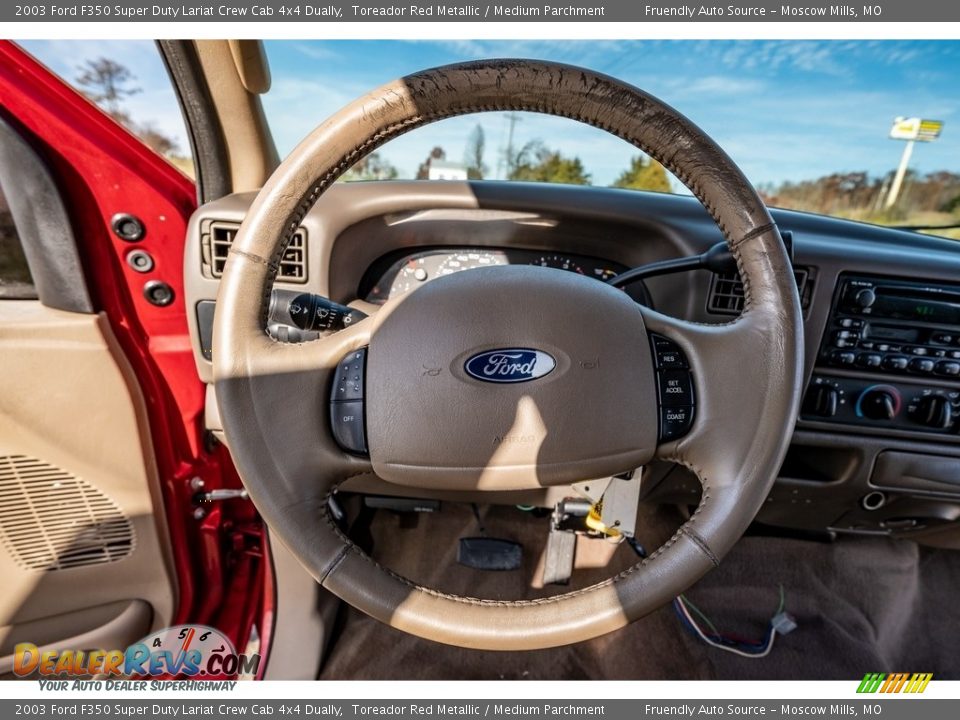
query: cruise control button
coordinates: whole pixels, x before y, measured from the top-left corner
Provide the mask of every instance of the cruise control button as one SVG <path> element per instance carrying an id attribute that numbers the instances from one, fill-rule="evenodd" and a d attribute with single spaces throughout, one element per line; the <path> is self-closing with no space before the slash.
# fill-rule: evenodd
<path id="1" fill-rule="evenodd" d="M 661 370 L 688 368 L 687 360 L 684 354 L 677 344 L 667 338 L 657 335 L 652 335 L 656 367 Z"/>
<path id="2" fill-rule="evenodd" d="M 683 406 L 681 407 L 662 407 L 660 410 L 660 441 L 663 442 L 673 440 L 683 436 L 688 432 L 692 424 L 693 414 L 693 407 Z"/>
<path id="3" fill-rule="evenodd" d="M 658 372 L 658 380 L 661 406 L 689 406 L 694 404 L 691 374 L 684 370 L 666 370 Z"/>
<path id="4" fill-rule="evenodd" d="M 349 354 L 342 359 L 336 369 L 331 394 L 331 400 L 338 401 L 361 400 L 364 396 L 365 374 L 365 349 L 360 349 Z"/>
<path id="5" fill-rule="evenodd" d="M 336 441 L 343 449 L 356 454 L 363 454 L 367 452 L 364 423 L 364 405 L 362 401 L 330 402 L 332 432 Z"/>

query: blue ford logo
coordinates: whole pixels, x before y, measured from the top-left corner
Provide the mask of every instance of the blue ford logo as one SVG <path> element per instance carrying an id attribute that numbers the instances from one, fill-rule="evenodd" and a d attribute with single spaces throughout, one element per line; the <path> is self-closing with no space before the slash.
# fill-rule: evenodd
<path id="1" fill-rule="evenodd" d="M 464 370 L 472 377 L 481 381 L 499 383 L 516 383 L 529 381 L 545 376 L 555 368 L 556 362 L 552 356 L 542 351 L 522 348 L 508 348 L 488 351 L 471 356 L 465 363 Z"/>

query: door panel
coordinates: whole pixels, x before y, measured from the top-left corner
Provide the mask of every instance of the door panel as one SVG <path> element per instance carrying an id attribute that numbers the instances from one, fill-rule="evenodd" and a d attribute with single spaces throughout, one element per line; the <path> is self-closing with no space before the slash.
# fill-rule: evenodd
<path id="1" fill-rule="evenodd" d="M 6 670 L 14 642 L 27 641 L 41 646 L 82 635 L 83 647 L 122 648 L 148 631 L 171 624 L 176 594 L 168 540 L 158 521 L 163 515 L 157 473 L 148 433 L 144 402 L 132 372 L 103 316 L 48 309 L 38 301 L 0 301 L 0 432 L 0 573 L 5 587 L 0 596 L 0 674 Z"/>
<path id="2" fill-rule="evenodd" d="M 187 220 L 196 206 L 196 188 L 188 178 L 15 44 L 0 40 L 0 118 L 20 141 L 13 162 L 0 152 L 0 174 L 40 301 L 0 300 L 0 576 L 8 584 L 0 594 L 0 677 L 4 671 L 4 655 L 19 640 L 76 649 L 77 642 L 120 648 L 154 628 L 188 622 L 214 625 L 238 647 L 245 647 L 255 630 L 266 649 L 273 625 L 272 577 L 261 520 L 244 500 L 207 504 L 200 492 L 241 486 L 225 449 L 203 430 L 204 386 L 197 373 L 189 337 L 183 283 L 183 254 Z M 89 307 L 55 301 L 64 286 L 83 285 Z M 134 214 L 144 229 L 139 238 L 122 237 L 114 218 Z M 164 282 L 172 293 L 170 303 L 157 303 L 148 290 L 155 282 Z M 149 269 L 134 267 L 129 258 L 133 249 L 148 253 L 154 261 Z M 62 213 L 32 212 L 45 192 L 48 207 L 59 206 Z M 27 172 L 39 173 L 29 192 L 8 192 L 24 186 Z"/>

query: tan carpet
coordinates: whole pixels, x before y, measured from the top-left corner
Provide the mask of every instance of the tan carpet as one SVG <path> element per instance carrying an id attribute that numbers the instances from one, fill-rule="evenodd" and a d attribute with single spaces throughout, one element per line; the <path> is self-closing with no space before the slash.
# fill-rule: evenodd
<path id="1" fill-rule="evenodd" d="M 831 544 L 800 540 L 755 536 L 744 538 L 722 564 L 687 594 L 725 632 L 760 640 L 779 601 L 778 583 L 784 584 L 788 610 L 798 618 L 798 630 L 779 639 L 767 659 L 744 659 L 706 646 L 683 629 L 669 606 L 622 630 L 590 642 L 546 651 L 503 653 L 466 650 L 424 641 L 396 631 L 345 607 L 340 632 L 320 675 L 326 679 L 859 679 L 866 672 L 933 672 L 937 678 L 960 678 L 960 552 L 921 550 L 914 543 L 850 537 Z M 376 559 L 408 577 L 442 590 L 491 599 L 529 598 L 553 594 L 563 589 L 540 587 L 540 573 L 548 521 L 509 507 L 485 508 L 482 516 L 488 535 L 521 541 L 525 548 L 523 569 L 512 572 L 480 572 L 456 564 L 457 537 L 480 534 L 469 506 L 445 504 L 441 513 L 419 516 L 416 526 L 394 514 L 378 511 L 370 528 Z M 627 545 L 612 546 L 598 539 L 578 542 L 577 567 L 570 589 L 591 584 L 637 561 Z M 656 548 L 681 522 L 680 516 L 669 509 L 644 509 L 641 536 L 648 548 Z"/>

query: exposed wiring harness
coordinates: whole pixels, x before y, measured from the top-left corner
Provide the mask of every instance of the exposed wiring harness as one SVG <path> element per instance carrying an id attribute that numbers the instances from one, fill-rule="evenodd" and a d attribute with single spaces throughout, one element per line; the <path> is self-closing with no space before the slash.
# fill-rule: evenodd
<path id="1" fill-rule="evenodd" d="M 785 593 L 782 584 L 780 590 L 780 605 L 770 621 L 765 639 L 758 641 L 749 641 L 734 635 L 720 633 L 710 618 L 682 594 L 673 601 L 674 608 L 682 624 L 692 633 L 710 646 L 744 657 L 752 659 L 766 657 L 772 651 L 777 634 L 785 635 L 797 628 L 796 620 L 785 609 Z M 696 618 L 700 619 L 707 629 L 703 628 Z"/>

